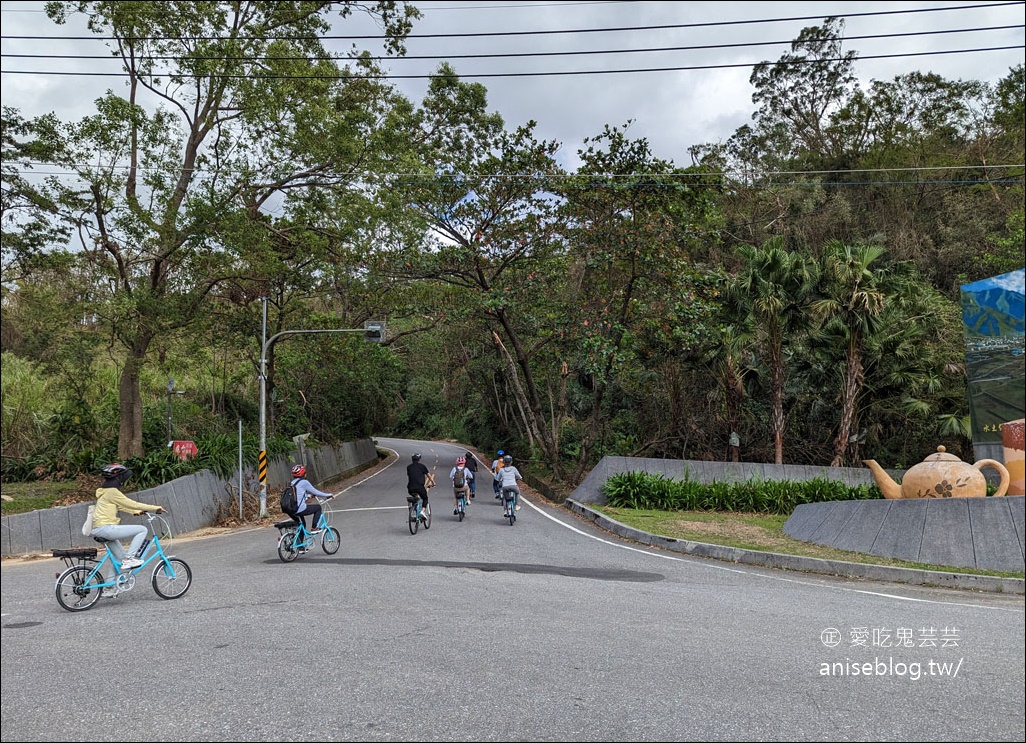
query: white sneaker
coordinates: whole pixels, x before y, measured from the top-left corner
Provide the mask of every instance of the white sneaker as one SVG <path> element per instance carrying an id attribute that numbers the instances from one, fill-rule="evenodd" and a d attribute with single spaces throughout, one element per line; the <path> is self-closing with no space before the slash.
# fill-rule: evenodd
<path id="1" fill-rule="evenodd" d="M 519 505 L 517 505 L 514 509 L 518 511 L 521 510 L 521 506 Z"/>
<path id="2" fill-rule="evenodd" d="M 130 570 L 138 567 L 143 565 L 143 561 L 139 559 L 135 558 L 129 558 L 122 562 L 122 570 Z"/>

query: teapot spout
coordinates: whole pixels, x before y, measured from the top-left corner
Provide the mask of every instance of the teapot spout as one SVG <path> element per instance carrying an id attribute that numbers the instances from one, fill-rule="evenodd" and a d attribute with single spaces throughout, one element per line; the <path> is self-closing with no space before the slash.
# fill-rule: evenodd
<path id="1" fill-rule="evenodd" d="M 863 460 L 863 463 L 870 469 L 879 488 L 883 494 L 885 499 L 902 499 L 902 494 L 901 486 L 893 480 L 879 464 L 874 460 Z"/>

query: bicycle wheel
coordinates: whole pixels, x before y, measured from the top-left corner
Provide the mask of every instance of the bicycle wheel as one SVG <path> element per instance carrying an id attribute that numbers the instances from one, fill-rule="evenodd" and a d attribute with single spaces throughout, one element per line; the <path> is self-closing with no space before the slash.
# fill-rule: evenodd
<path id="1" fill-rule="evenodd" d="M 191 569 L 181 558 L 168 558 L 168 562 L 172 564 L 170 570 L 165 562 L 159 563 L 152 575 L 151 583 L 154 590 L 161 598 L 168 600 L 178 598 L 185 594 L 191 585 Z"/>
<path id="2" fill-rule="evenodd" d="M 458 515 L 458 519 L 461 523 L 464 518 L 465 514 L 465 507 L 463 502 L 461 501 L 459 505 Z"/>
<path id="3" fill-rule="evenodd" d="M 96 580 L 89 581 L 88 577 L 92 571 L 90 567 L 79 565 L 67 569 L 57 578 L 55 590 L 57 600 L 61 607 L 71 612 L 84 611 L 94 606 L 101 596 L 101 589 L 97 584 Z"/>
<path id="4" fill-rule="evenodd" d="M 295 560 L 298 556 L 298 552 L 294 545 L 295 533 L 295 529 L 287 529 L 279 539 L 277 549 L 279 557 L 283 562 L 290 562 Z"/>
<path id="5" fill-rule="evenodd" d="M 424 518 L 424 526 L 425 530 L 429 529 L 431 524 L 431 514 L 430 507 L 422 511 Z"/>
<path id="6" fill-rule="evenodd" d="M 321 545 L 324 552 L 329 555 L 334 554 L 340 549 L 340 533 L 336 528 L 328 526 L 322 534 L 321 539 Z"/>

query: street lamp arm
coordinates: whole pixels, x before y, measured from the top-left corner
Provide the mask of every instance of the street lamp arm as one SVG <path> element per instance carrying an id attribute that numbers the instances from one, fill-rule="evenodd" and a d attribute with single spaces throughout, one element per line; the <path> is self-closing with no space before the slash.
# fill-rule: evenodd
<path id="1" fill-rule="evenodd" d="M 298 330 L 290 330 L 282 331 L 268 338 L 263 347 L 262 352 L 262 357 L 265 358 L 272 345 L 280 338 L 287 335 L 307 334 L 344 333 L 365 333 L 365 328 L 355 329 L 345 328 L 347 329 L 320 329 Z"/>

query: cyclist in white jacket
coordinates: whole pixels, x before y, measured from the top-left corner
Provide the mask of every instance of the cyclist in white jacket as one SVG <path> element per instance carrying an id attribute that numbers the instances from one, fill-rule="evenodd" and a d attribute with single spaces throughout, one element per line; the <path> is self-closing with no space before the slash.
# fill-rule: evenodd
<path id="1" fill-rule="evenodd" d="M 512 466 L 512 457 L 506 454 L 503 458 L 503 467 L 493 476 L 501 491 L 510 491 L 514 493 L 514 500 L 516 511 L 521 509 L 519 502 L 520 493 L 518 482 L 523 479 L 521 474 L 516 467 Z"/>

